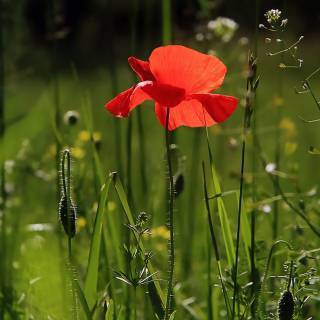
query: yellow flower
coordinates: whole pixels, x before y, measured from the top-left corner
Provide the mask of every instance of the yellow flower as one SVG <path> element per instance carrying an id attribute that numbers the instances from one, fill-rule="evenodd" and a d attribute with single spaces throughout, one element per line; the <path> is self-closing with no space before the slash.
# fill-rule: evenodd
<path id="1" fill-rule="evenodd" d="M 95 141 L 96 142 L 101 140 L 102 136 L 101 132 L 94 132 L 93 135 L 93 141 Z"/>
<path id="2" fill-rule="evenodd" d="M 71 148 L 71 153 L 74 158 L 79 159 L 83 159 L 85 155 L 85 150 L 82 148 L 78 147 L 75 147 Z"/>
<path id="3" fill-rule="evenodd" d="M 92 206 L 92 212 L 95 214 L 97 211 L 98 207 L 98 203 L 99 202 L 95 201 Z"/>
<path id="4" fill-rule="evenodd" d="M 78 135 L 78 139 L 83 142 L 88 142 L 90 139 L 90 132 L 85 130 L 81 130 L 83 131 L 80 131 Z"/>
<path id="5" fill-rule="evenodd" d="M 79 217 L 76 221 L 77 229 L 79 231 L 81 231 L 87 224 L 87 220 L 83 217 Z"/>
<path id="6" fill-rule="evenodd" d="M 273 96 L 272 100 L 272 104 L 274 107 L 278 107 L 283 106 L 284 102 L 284 99 L 281 97 L 277 95 L 276 95 L 274 96 Z"/>
<path id="7" fill-rule="evenodd" d="M 280 129 L 284 130 L 285 133 L 287 138 L 294 137 L 296 134 L 296 127 L 294 122 L 289 118 L 286 117 L 282 119 L 279 125 Z"/>
<path id="8" fill-rule="evenodd" d="M 294 153 L 295 152 L 297 148 L 297 144 L 293 142 L 286 142 L 285 145 L 284 152 L 286 155 L 290 155 Z"/>
<path id="9" fill-rule="evenodd" d="M 109 212 L 110 210 L 110 212 L 115 210 L 116 206 L 116 203 L 113 201 L 108 201 L 107 205 L 108 209 Z"/>
<path id="10" fill-rule="evenodd" d="M 51 144 L 48 149 L 48 153 L 51 157 L 55 157 L 57 152 L 56 144 Z"/>
<path id="11" fill-rule="evenodd" d="M 170 237 L 170 233 L 167 227 L 162 225 L 151 229 L 151 236 L 154 237 L 160 237 L 166 240 L 168 240 Z"/>

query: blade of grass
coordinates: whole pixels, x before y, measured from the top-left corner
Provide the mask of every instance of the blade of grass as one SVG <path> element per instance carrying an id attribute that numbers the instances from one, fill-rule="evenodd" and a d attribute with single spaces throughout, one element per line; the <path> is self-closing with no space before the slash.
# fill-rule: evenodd
<path id="1" fill-rule="evenodd" d="M 114 305 L 113 300 L 110 300 L 109 303 L 105 317 L 105 320 L 114 320 Z"/>
<path id="2" fill-rule="evenodd" d="M 217 262 L 219 274 L 219 276 L 221 284 L 227 312 L 228 319 L 230 318 L 231 310 L 229 299 L 225 285 L 223 280 L 222 273 L 220 258 L 220 255 L 216 238 L 213 226 L 210 207 L 208 194 L 207 187 L 207 182 L 204 162 L 202 162 L 203 180 L 203 185 L 205 200 L 205 206 L 207 211 L 208 221 L 210 233 L 212 244 Z"/>
<path id="3" fill-rule="evenodd" d="M 91 320 L 92 319 L 90 309 L 87 302 L 85 295 L 77 279 L 73 279 L 74 283 L 74 286 L 77 292 L 77 295 L 79 299 L 81 305 L 87 320 Z"/>
<path id="4" fill-rule="evenodd" d="M 248 218 L 248 215 L 243 199 L 242 200 L 243 204 L 241 210 L 242 210 L 241 219 L 241 234 L 243 241 L 244 246 L 246 255 L 247 256 L 248 264 L 249 269 L 251 269 L 251 230 Z M 237 203 L 239 203 L 239 199 L 240 195 L 238 190 L 236 196 Z"/>
<path id="5" fill-rule="evenodd" d="M 227 255 L 228 263 L 230 270 L 232 269 L 235 262 L 235 252 L 232 235 L 231 228 L 231 224 L 222 198 L 218 197 L 217 199 L 218 213 L 221 225 L 223 237 Z M 222 193 L 221 188 L 213 161 L 212 151 L 211 150 L 208 131 L 206 127 L 207 148 L 208 146 L 209 159 L 211 172 L 212 180 L 214 187 L 215 193 L 220 194 Z"/>
<path id="6" fill-rule="evenodd" d="M 94 306 L 97 296 L 98 273 L 99 271 L 99 261 L 101 241 L 102 228 L 103 224 L 103 219 L 105 211 L 106 203 L 108 196 L 110 184 L 112 180 L 112 174 L 106 180 L 105 184 L 102 187 L 96 216 L 94 226 L 91 243 L 86 277 L 84 290 L 87 301 L 90 308 Z"/>

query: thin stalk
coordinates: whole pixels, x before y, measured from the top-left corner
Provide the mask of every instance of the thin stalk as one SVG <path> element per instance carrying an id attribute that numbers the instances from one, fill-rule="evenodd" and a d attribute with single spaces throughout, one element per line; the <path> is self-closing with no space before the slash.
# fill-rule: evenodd
<path id="1" fill-rule="evenodd" d="M 173 291 L 173 277 L 175 260 L 174 237 L 174 193 L 174 185 L 171 158 L 170 142 L 169 124 L 170 108 L 167 108 L 166 119 L 165 137 L 166 143 L 167 162 L 168 166 L 169 182 L 169 203 L 168 222 L 168 226 L 170 234 L 169 243 L 169 276 L 168 283 L 166 304 L 165 311 L 164 320 L 169 320 L 172 311 Z"/>
<path id="2" fill-rule="evenodd" d="M 207 300 L 208 308 L 207 306 L 208 314 L 208 320 L 214 319 L 213 318 L 212 297 L 212 288 L 211 269 L 211 255 L 211 248 L 210 243 L 208 238 L 207 258 L 207 274 L 208 292 L 208 296 Z"/>
<path id="3" fill-rule="evenodd" d="M 305 81 L 305 85 L 306 84 L 313 99 L 316 104 L 319 111 L 320 111 L 320 103 L 311 87 L 310 82 L 307 78 Z"/>
<path id="4" fill-rule="evenodd" d="M 244 125 L 244 133 L 242 145 L 241 161 L 240 178 L 240 185 L 239 198 L 238 211 L 237 228 L 236 249 L 236 255 L 234 273 L 233 277 L 234 277 L 233 281 L 234 287 L 233 293 L 232 314 L 232 319 L 235 319 L 235 308 L 236 304 L 237 286 L 238 268 L 239 252 L 240 236 L 241 216 L 242 208 L 243 188 L 244 174 L 245 160 L 246 138 L 246 133 L 247 129 Z M 245 116 L 246 118 L 246 113 Z"/>
<path id="5" fill-rule="evenodd" d="M 67 208 L 67 224 L 68 232 L 67 236 L 68 258 L 68 263 L 67 263 L 69 274 L 71 286 L 72 302 L 72 313 L 73 319 L 78 319 L 77 306 L 77 295 L 74 280 L 75 282 L 73 273 L 74 271 L 72 257 L 72 252 L 71 219 L 71 205 L 72 207 L 71 198 L 71 159 L 69 150 L 65 150 L 63 153 L 61 173 L 62 175 L 63 193 L 67 200 L 66 202 Z M 64 167 L 66 162 L 66 168 Z"/>
<path id="6" fill-rule="evenodd" d="M 172 41 L 172 36 L 171 17 L 171 0 L 162 0 L 162 41 L 163 45 L 167 45 L 171 43 Z"/>

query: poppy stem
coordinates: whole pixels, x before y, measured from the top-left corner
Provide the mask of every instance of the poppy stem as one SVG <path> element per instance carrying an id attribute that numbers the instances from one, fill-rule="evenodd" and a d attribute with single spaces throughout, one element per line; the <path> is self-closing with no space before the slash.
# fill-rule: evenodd
<path id="1" fill-rule="evenodd" d="M 174 184 L 172 171 L 171 154 L 169 139 L 170 138 L 169 129 L 169 122 L 170 108 L 167 108 L 166 119 L 166 148 L 168 168 L 169 178 L 169 203 L 168 222 L 168 226 L 170 234 L 169 245 L 169 259 L 168 263 L 169 267 L 169 275 L 167 293 L 167 298 L 166 303 L 164 320 L 169 320 L 170 315 L 172 310 L 173 286 L 173 278 L 175 258 L 174 247 L 174 231 L 173 233 L 174 221 L 173 213 L 174 205 Z"/>

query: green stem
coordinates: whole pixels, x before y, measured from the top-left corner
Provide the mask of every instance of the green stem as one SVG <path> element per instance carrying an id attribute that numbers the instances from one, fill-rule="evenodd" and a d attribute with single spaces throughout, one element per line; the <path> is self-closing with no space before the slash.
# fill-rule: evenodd
<path id="1" fill-rule="evenodd" d="M 172 38 L 171 19 L 171 0 L 162 0 L 162 41 L 163 45 L 167 45 L 171 43 L 172 42 Z"/>
<path id="2" fill-rule="evenodd" d="M 236 304 L 237 286 L 238 268 L 239 252 L 240 236 L 241 216 L 242 208 L 243 188 L 243 184 L 244 178 L 243 180 L 244 172 L 245 160 L 246 138 L 247 129 L 245 125 L 246 121 L 246 118 L 244 121 L 244 133 L 242 145 L 241 163 L 240 180 L 240 189 L 239 198 L 238 211 L 237 228 L 236 249 L 236 255 L 234 273 L 233 277 L 234 277 L 233 285 L 234 285 L 233 295 L 232 314 L 232 320 L 236 319 L 235 318 L 235 308 Z M 245 113 L 245 117 L 247 117 L 246 111 Z"/>
<path id="3" fill-rule="evenodd" d="M 312 97 L 316 104 L 319 111 L 320 111 L 320 103 L 311 87 L 309 80 L 305 80 L 305 82 L 308 88 L 310 93 L 311 93 Z"/>
<path id="4" fill-rule="evenodd" d="M 165 131 L 167 160 L 168 165 L 169 181 L 169 202 L 168 223 L 168 227 L 170 232 L 169 247 L 169 275 L 167 293 L 167 298 L 166 303 L 164 320 L 169 320 L 170 315 L 172 311 L 173 289 L 173 278 L 175 258 L 174 245 L 174 230 L 173 232 L 174 224 L 174 218 L 173 214 L 174 204 L 174 187 L 171 157 L 170 143 L 169 140 L 170 136 L 168 126 L 169 128 L 169 122 L 170 108 L 167 108 L 166 121 L 166 127 Z"/>

